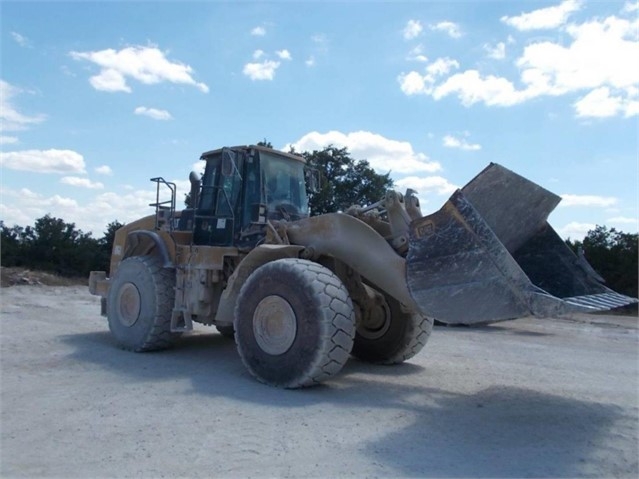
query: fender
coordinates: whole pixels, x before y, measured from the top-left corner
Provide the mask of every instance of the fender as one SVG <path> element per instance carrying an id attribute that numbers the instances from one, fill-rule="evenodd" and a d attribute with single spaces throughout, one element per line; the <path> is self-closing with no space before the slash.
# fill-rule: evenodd
<path id="1" fill-rule="evenodd" d="M 287 225 L 286 233 L 292 243 L 303 246 L 318 256 L 324 255 L 336 258 L 370 281 L 382 291 L 395 298 L 406 307 L 415 311 L 419 310 L 407 288 L 405 259 L 399 255 L 377 231 L 359 219 L 343 213 L 329 213 L 322 215 L 303 219 Z"/>
<path id="2" fill-rule="evenodd" d="M 157 248 L 156 253 L 161 257 L 164 268 L 174 268 L 174 263 L 169 252 L 166 241 L 156 231 L 138 230 L 127 233 L 127 238 L 125 251 L 123 259 L 132 256 L 137 256 L 146 254 L 154 248 Z"/>
<path id="3" fill-rule="evenodd" d="M 228 280 L 227 286 L 223 292 L 220 301 L 215 320 L 216 324 L 233 324 L 235 306 L 241 288 L 251 274 L 261 266 L 269 262 L 284 258 L 298 258 L 301 251 L 305 249 L 303 246 L 293 245 L 260 245 L 252 250 L 240 263 Z"/>
<path id="4" fill-rule="evenodd" d="M 113 243 L 110 266 L 110 272 L 109 276 L 114 276 L 121 261 L 128 257 L 136 255 L 144 255 L 155 249 L 155 251 L 160 257 L 165 268 L 174 267 L 175 253 L 175 243 L 171 237 L 167 232 L 154 230 L 155 220 L 155 216 L 151 215 L 127 224 L 116 231 Z"/>

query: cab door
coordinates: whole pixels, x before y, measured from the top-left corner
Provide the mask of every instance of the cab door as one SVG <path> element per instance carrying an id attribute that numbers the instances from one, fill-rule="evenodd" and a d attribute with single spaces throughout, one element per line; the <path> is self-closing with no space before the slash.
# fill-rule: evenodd
<path id="1" fill-rule="evenodd" d="M 203 181 L 201 198 L 195 221 L 194 243 L 199 244 L 217 246 L 233 246 L 239 207 L 238 202 L 241 198 L 242 180 L 241 170 L 244 158 L 242 154 L 225 147 L 219 155 L 208 159 Z"/>

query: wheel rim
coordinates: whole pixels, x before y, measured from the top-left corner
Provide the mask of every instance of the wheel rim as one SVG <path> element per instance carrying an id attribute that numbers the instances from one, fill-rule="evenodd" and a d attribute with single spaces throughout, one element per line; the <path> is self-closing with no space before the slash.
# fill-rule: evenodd
<path id="1" fill-rule="evenodd" d="M 257 306 L 253 315 L 253 330 L 255 338 L 260 348 L 267 353 L 273 355 L 279 355 L 285 353 L 292 345 L 295 339 L 297 331 L 296 315 L 288 302 L 280 296 L 274 295 L 270 295 L 261 300 Z"/>
<path id="2" fill-rule="evenodd" d="M 362 337 L 371 340 L 375 340 L 384 336 L 390 327 L 392 318 L 390 309 L 385 300 L 380 304 L 376 304 L 368 313 L 366 318 L 357 326 L 357 333 Z"/>
<path id="3" fill-rule="evenodd" d="M 136 286 L 132 283 L 126 283 L 119 289 L 117 301 L 118 301 L 119 321 L 125 326 L 129 327 L 133 326 L 136 322 L 138 320 L 141 306 L 141 300 L 139 292 Z"/>

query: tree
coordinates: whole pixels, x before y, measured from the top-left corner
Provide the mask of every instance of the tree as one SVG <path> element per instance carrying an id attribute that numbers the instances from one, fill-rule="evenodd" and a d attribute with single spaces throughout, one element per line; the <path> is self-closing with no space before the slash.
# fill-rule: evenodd
<path id="1" fill-rule="evenodd" d="M 36 220 L 33 237 L 30 241 L 29 255 L 36 268 L 55 272 L 65 276 L 70 276 L 88 271 L 99 264 L 97 240 L 91 237 L 91 233 L 84 233 L 76 228 L 74 223 L 67 223 L 61 219 L 47 215 Z"/>
<path id="2" fill-rule="evenodd" d="M 24 228 L 16 225 L 11 228 L 7 227 L 2 220 L 0 223 L 1 231 L 0 236 L 0 260 L 1 264 L 8 267 L 17 266 L 23 266 L 23 262 L 25 257 L 23 253 L 26 233 Z"/>
<path id="3" fill-rule="evenodd" d="M 306 159 L 308 166 L 319 171 L 322 177 L 318 192 L 309 192 L 309 203 L 312 215 L 318 215 L 331 212 L 342 211 L 353 205 L 366 205 L 374 203 L 382 199 L 387 189 L 392 188 L 393 182 L 389 173 L 377 174 L 366 159 L 357 161 L 351 158 L 347 148 L 338 148 L 330 145 L 324 149 L 301 153 Z"/>
<path id="4" fill-rule="evenodd" d="M 100 262 L 101 266 L 96 270 L 109 271 L 110 267 L 110 260 L 114 238 L 117 230 L 125 225 L 116 220 L 107 225 L 107 229 L 102 238 L 98 240 L 98 245 L 100 249 Z"/>
<path id="5" fill-rule="evenodd" d="M 623 294 L 636 297 L 638 290 L 638 265 L 639 235 L 620 232 L 613 228 L 608 229 L 604 226 L 596 226 L 594 230 L 590 230 L 582 242 L 577 241 L 573 242 L 569 240 L 566 242 L 576 253 L 581 247 L 586 258 L 595 270 L 606 280 L 606 284 L 612 289 Z"/>

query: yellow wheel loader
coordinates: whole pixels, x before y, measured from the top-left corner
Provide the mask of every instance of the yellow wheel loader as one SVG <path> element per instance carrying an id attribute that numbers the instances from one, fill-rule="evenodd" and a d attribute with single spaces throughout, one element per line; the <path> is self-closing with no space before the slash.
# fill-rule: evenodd
<path id="1" fill-rule="evenodd" d="M 583 257 L 574 254 L 545 220 L 561 198 L 497 164 L 492 164 L 451 197 L 438 212 L 423 217 L 414 191 L 408 190 L 405 195 L 390 190 L 376 204 L 351 207 L 344 212 L 309 217 L 306 183 L 315 184 L 318 176 L 306 170 L 304 158 L 257 145 L 217 149 L 203 154 L 204 175 L 191 174 L 190 208 L 176 210 L 176 187 L 162 178 L 151 178 L 158 185 L 155 212 L 116 231 L 108 278 L 106 272 L 91 272 L 89 292 L 102 297 L 102 312 L 117 343 L 130 351 L 147 351 L 168 348 L 181 333 L 192 330 L 194 322 L 215 326 L 225 336 L 234 337 L 243 363 L 259 381 L 291 389 L 310 386 L 337 374 L 351 355 L 369 362 L 388 364 L 401 363 L 418 353 L 426 344 L 435 320 L 453 324 L 472 324 L 499 321 L 531 315 L 542 317 L 572 312 L 606 310 L 638 301 L 609 290 Z"/>

